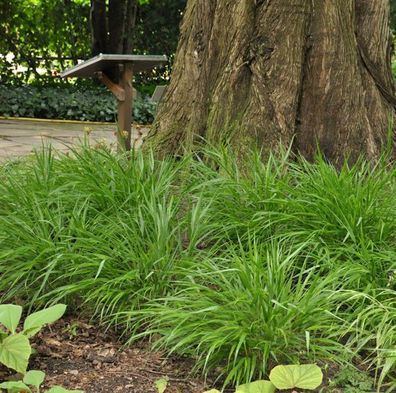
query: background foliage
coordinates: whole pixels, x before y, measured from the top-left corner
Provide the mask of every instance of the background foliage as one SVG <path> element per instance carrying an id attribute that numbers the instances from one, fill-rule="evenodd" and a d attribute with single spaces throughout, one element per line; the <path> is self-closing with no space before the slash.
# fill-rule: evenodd
<path id="1" fill-rule="evenodd" d="M 396 27 L 396 0 L 390 0 L 391 14 L 391 26 L 393 31 L 395 31 Z"/>
<path id="2" fill-rule="evenodd" d="M 52 73 L 74 63 L 79 59 L 89 57 L 89 50 L 90 34 L 88 21 L 89 15 L 89 4 L 83 0 L 66 1 L 60 0 L 0 0 L 0 52 L 3 56 L 0 60 L 0 83 L 25 83 L 31 80 L 33 76 L 37 79 L 46 83 L 54 81 Z M 38 68 L 43 68 L 47 71 L 43 76 L 39 72 Z M 4 58 L 8 54 L 13 54 L 15 58 Z M 26 72 L 21 72 L 22 67 L 26 68 Z"/>
<path id="3" fill-rule="evenodd" d="M 24 117 L 92 121 L 105 121 L 114 122 L 117 111 L 115 98 L 104 87 L 98 86 L 92 86 L 88 88 L 78 85 L 63 85 L 46 87 L 25 85 L 21 86 L 4 86 L 0 85 L 0 115 L 11 117 Z M 156 104 L 151 101 L 146 97 L 139 96 L 134 102 L 133 109 L 133 117 L 134 121 L 140 124 L 147 124 L 152 122 L 156 108 Z"/>
<path id="4" fill-rule="evenodd" d="M 81 60 L 91 57 L 90 6 L 90 0 L 0 0 L 0 115 L 7 116 L 51 118 L 81 120 L 114 121 L 116 110 L 114 97 L 105 89 L 100 87 L 95 81 L 77 79 L 66 81 L 60 79 L 58 73 Z M 133 54 L 166 54 L 169 59 L 169 64 L 160 69 L 136 75 L 134 86 L 143 93 L 141 98 L 134 102 L 134 121 L 146 124 L 153 120 L 155 105 L 144 97 L 151 95 L 156 85 L 167 83 L 169 78 L 171 65 L 178 41 L 179 25 L 186 0 L 158 0 L 154 1 L 138 1 Z"/>
<path id="5" fill-rule="evenodd" d="M 85 59 L 91 57 L 90 8 L 90 0 L 0 0 L 0 84 L 8 83 L 19 84 L 29 82 L 32 78 L 45 83 L 53 83 L 58 81 L 52 77 L 56 72 L 76 63 L 78 59 Z M 186 0 L 158 0 L 150 2 L 139 2 L 134 41 L 135 43 L 133 53 L 144 54 L 166 54 L 172 59 L 177 44 L 179 29 L 179 25 Z M 146 74 L 143 79 L 139 78 L 140 83 L 152 82 L 157 83 L 167 78 L 169 74 L 169 66 L 159 73 Z M 15 55 L 13 59 L 4 57 L 11 53 Z M 26 72 L 19 72 L 22 67 L 26 68 Z M 40 68 L 44 69 L 44 74 L 40 73 Z"/>

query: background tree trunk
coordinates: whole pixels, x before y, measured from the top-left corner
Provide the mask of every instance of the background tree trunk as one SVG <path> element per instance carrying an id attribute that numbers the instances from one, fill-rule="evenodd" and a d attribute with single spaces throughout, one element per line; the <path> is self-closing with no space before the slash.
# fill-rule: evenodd
<path id="1" fill-rule="evenodd" d="M 108 41 L 107 35 L 108 33 L 107 21 L 106 12 L 106 0 L 91 0 L 91 10 L 90 15 L 92 35 L 92 56 L 96 55 L 100 53 L 107 53 Z"/>
<path id="2" fill-rule="evenodd" d="M 109 0 L 107 3 L 106 0 L 91 0 L 91 22 L 93 42 L 92 49 L 92 55 L 96 55 L 100 53 L 123 54 L 132 54 L 132 49 L 133 32 L 135 25 L 137 5 L 136 0 Z"/>
<path id="3" fill-rule="evenodd" d="M 208 1 L 188 0 L 170 85 L 148 138 L 148 143 L 163 153 L 180 154 L 182 148 L 189 148 L 203 137 L 211 143 L 229 141 L 242 152 L 250 146 L 259 145 L 264 151 L 293 143 L 293 148 L 311 159 L 319 145 L 326 158 L 338 166 L 347 154 L 353 161 L 361 152 L 370 159 L 378 156 L 382 148 L 389 140 L 389 127 L 393 121 L 395 102 L 390 60 L 391 52 L 391 38 L 389 26 L 389 0 L 214 0 Z"/>
<path id="4" fill-rule="evenodd" d="M 93 42 L 92 51 L 93 56 L 100 53 L 117 54 L 132 54 L 133 44 L 133 31 L 135 26 L 137 5 L 137 0 L 108 0 L 108 7 L 105 0 L 91 0 L 91 22 Z M 107 74 L 116 83 L 119 78 L 119 71 L 115 69 Z"/>
<path id="5" fill-rule="evenodd" d="M 136 0 L 132 1 L 128 1 L 126 12 L 126 19 L 124 31 L 123 44 L 123 53 L 131 54 L 133 50 L 133 39 L 136 21 L 137 9 L 137 5 Z"/>

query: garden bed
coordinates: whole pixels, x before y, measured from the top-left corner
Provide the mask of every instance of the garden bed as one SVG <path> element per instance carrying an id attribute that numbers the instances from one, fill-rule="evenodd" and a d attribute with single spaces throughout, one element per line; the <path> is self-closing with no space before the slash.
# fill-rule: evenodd
<path id="1" fill-rule="evenodd" d="M 126 377 L 119 365 L 130 356 L 143 357 L 144 347 L 134 354 L 135 342 L 151 339 L 155 350 L 194 361 L 162 363 L 162 355 L 149 354 L 147 364 L 154 364 L 152 375 L 135 365 L 128 372 L 146 376 L 151 384 L 157 374 L 166 372 L 172 378 L 185 380 L 191 367 L 219 378 L 230 388 L 253 379 L 265 379 L 276 365 L 318 363 L 324 372 L 331 393 L 344 386 L 343 393 L 373 392 L 375 381 L 387 392 L 395 391 L 396 298 L 395 294 L 396 170 L 385 158 L 375 166 L 362 160 L 352 167 L 338 170 L 319 158 L 315 163 L 274 156 L 263 162 L 259 152 L 252 152 L 245 167 L 240 167 L 233 152 L 225 150 L 205 150 L 205 162 L 198 156 L 187 156 L 179 160 L 157 160 L 149 154 L 114 155 L 105 148 L 91 149 L 87 145 L 69 155 L 56 155 L 48 151 L 39 152 L 32 160 L 2 166 L 0 174 L 0 262 L 2 302 L 19 299 L 37 309 L 49 303 L 66 302 L 72 312 L 78 307 L 110 330 L 116 327 L 122 330 L 132 349 L 108 364 L 93 357 L 104 370 L 111 370 L 121 380 Z M 78 361 L 72 357 L 74 349 L 68 345 L 71 360 L 65 365 L 76 374 L 77 380 L 97 381 L 84 367 L 92 368 L 93 362 L 84 358 L 84 345 L 91 345 L 94 352 L 116 349 L 99 340 L 99 348 L 92 342 L 89 333 L 74 350 L 83 352 Z"/>
<path id="2" fill-rule="evenodd" d="M 131 346 L 124 346 L 120 340 L 120 336 L 117 332 L 99 327 L 94 323 L 82 318 L 67 317 L 44 329 L 33 339 L 33 347 L 36 353 L 31 358 L 29 368 L 41 370 L 47 374 L 43 389 L 56 385 L 62 386 L 68 389 L 80 389 L 87 393 L 159 393 L 154 384 L 163 377 L 169 381 L 165 393 L 201 393 L 216 385 L 220 389 L 221 385 L 210 378 L 206 379 L 195 376 L 191 373 L 194 364 L 192 359 L 166 355 L 165 353 L 152 351 L 149 342 L 145 340 L 140 341 Z M 352 369 L 342 370 L 335 364 L 322 365 L 324 376 L 324 383 L 314 392 L 321 393 L 373 393 L 373 378 L 364 370 Z M 0 381 L 13 378 L 13 373 L 0 365 Z M 233 393 L 234 389 L 225 389 L 225 393 Z M 290 393 L 290 391 L 277 391 L 277 393 Z"/>
<path id="3" fill-rule="evenodd" d="M 110 392 L 135 393 L 157 393 L 154 382 L 161 378 L 169 379 L 167 392 L 172 393 L 181 392 L 200 393 L 204 390 L 204 381 L 191 377 L 190 373 L 192 365 L 191 361 L 174 357 L 166 358 L 162 352 L 150 352 L 148 342 L 142 341 L 131 347 L 123 347 L 117 334 L 112 331 L 99 328 L 93 324 L 86 321 L 72 318 L 66 318 L 44 329 L 35 337 L 33 344 L 36 354 L 32 356 L 29 369 L 43 370 L 46 374 L 45 387 L 59 385 L 69 389 L 80 389 L 87 393 L 106 393 Z M 8 378 L 13 375 L 4 368 L 0 368 L 0 381 Z"/>

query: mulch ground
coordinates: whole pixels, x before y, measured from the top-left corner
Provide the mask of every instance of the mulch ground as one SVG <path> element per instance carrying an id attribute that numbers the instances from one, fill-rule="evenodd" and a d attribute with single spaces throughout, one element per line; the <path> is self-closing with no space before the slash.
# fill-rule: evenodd
<path id="1" fill-rule="evenodd" d="M 33 346 L 37 352 L 32 358 L 28 369 L 39 369 L 46 373 L 45 387 L 60 385 L 68 389 L 80 389 L 88 393 L 116 392 L 129 393 L 156 393 L 155 382 L 161 378 L 169 378 L 167 393 L 202 393 L 205 389 L 203 380 L 195 379 L 190 375 L 192 364 L 188 359 L 166 358 L 163 354 L 150 351 L 147 343 L 141 343 L 125 348 L 114 333 L 102 330 L 86 322 L 66 319 L 44 329 L 33 339 Z M 5 369 L 0 369 L 0 381 L 9 377 Z"/>
<path id="2" fill-rule="evenodd" d="M 45 328 L 33 338 L 32 345 L 36 353 L 32 355 L 28 370 L 43 370 L 46 374 L 44 389 L 56 385 L 60 385 L 68 389 L 78 389 L 88 393 L 158 393 L 154 383 L 161 378 L 169 379 L 166 393 L 201 393 L 213 387 L 213 382 L 191 376 L 192 360 L 173 357 L 166 357 L 161 353 L 151 351 L 147 342 L 142 341 L 128 347 L 123 346 L 119 339 L 119 335 L 111 331 L 107 331 L 80 319 L 66 318 L 50 326 Z M 10 371 L 0 365 L 0 381 L 17 378 Z M 326 381 L 323 388 L 318 388 L 317 392 L 342 393 L 345 389 L 326 389 Z M 339 369 L 331 367 L 325 371 L 325 381 L 332 375 L 337 375 Z M 361 390 L 352 390 L 357 392 Z"/>

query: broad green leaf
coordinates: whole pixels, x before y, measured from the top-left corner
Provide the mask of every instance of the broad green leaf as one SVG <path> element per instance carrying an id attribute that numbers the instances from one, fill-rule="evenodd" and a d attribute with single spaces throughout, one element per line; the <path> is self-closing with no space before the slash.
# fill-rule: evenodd
<path id="1" fill-rule="evenodd" d="M 274 393 L 275 391 L 275 387 L 270 381 L 264 380 L 259 380 L 253 382 L 241 385 L 239 385 L 235 393 Z"/>
<path id="2" fill-rule="evenodd" d="M 14 334 L 16 335 L 11 335 L 3 340 L 0 344 L 0 363 L 4 364 L 7 367 L 15 370 L 23 374 L 26 372 L 27 367 L 29 358 L 31 354 L 31 347 L 29 341 L 27 337 L 21 334 Z"/>
<path id="3" fill-rule="evenodd" d="M 278 389 L 292 389 L 297 388 L 311 390 L 315 390 L 322 382 L 323 378 L 323 374 L 320 368 L 314 364 L 310 364 L 306 365 L 292 365 L 282 366 L 284 365 L 277 366 L 271 370 L 269 378 L 276 387 Z"/>
<path id="4" fill-rule="evenodd" d="M 37 312 L 33 313 L 26 318 L 24 324 L 24 329 L 23 333 L 30 337 L 36 334 L 44 325 L 52 323 L 62 317 L 66 309 L 66 305 L 62 304 L 57 304 L 57 305 L 41 310 Z"/>
<path id="5" fill-rule="evenodd" d="M 162 378 L 155 381 L 155 385 L 158 391 L 158 393 L 164 393 L 167 387 L 168 383 L 168 378 Z"/>
<path id="6" fill-rule="evenodd" d="M 203 392 L 206 393 L 222 393 L 218 390 L 216 389 L 212 389 L 208 391 Z"/>
<path id="7" fill-rule="evenodd" d="M 45 373 L 39 370 L 29 370 L 25 375 L 23 379 L 23 382 L 28 385 L 34 386 L 38 392 L 40 386 L 43 382 L 45 378 Z"/>
<path id="8" fill-rule="evenodd" d="M 0 384 L 0 389 L 3 389 L 10 393 L 20 393 L 24 392 L 31 393 L 31 391 L 29 387 L 22 382 L 20 381 L 10 381 L 8 382 L 4 382 Z"/>
<path id="9" fill-rule="evenodd" d="M 2 304 L 4 305 L 0 305 L 0 324 L 4 325 L 12 334 L 14 334 L 19 323 L 21 317 L 22 311 L 22 307 L 18 305 L 8 304 Z"/>
<path id="10" fill-rule="evenodd" d="M 55 386 L 46 391 L 46 393 L 84 393 L 84 391 L 80 390 L 69 390 L 64 388 L 60 386 Z"/>

